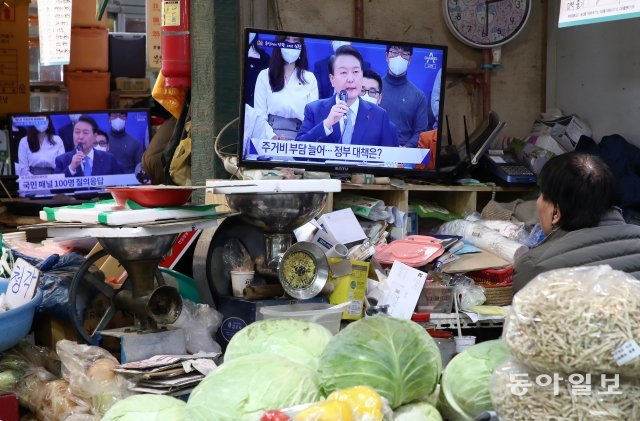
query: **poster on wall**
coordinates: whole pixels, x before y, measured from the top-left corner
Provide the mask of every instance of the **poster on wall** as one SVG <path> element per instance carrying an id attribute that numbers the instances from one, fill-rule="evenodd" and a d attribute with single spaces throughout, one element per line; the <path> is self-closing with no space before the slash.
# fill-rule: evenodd
<path id="1" fill-rule="evenodd" d="M 147 26 L 147 51 L 148 57 L 147 59 L 148 67 L 155 70 L 159 70 L 161 66 L 161 0 L 146 0 Z"/>
<path id="2" fill-rule="evenodd" d="M 60 65 L 69 64 L 70 57 L 71 35 L 72 0 L 38 0 L 38 7 L 39 40 L 40 50 L 40 63 L 43 65 Z"/>
<path id="3" fill-rule="evenodd" d="M 640 0 L 561 0 L 559 18 L 559 28 L 624 19 L 640 17 Z"/>

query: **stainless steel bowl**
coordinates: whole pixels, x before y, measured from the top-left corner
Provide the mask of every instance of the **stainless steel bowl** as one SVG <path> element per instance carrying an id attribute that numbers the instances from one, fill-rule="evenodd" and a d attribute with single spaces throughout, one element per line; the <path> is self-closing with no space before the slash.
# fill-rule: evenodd
<path id="1" fill-rule="evenodd" d="M 320 214 L 326 203 L 327 193 L 321 192 L 303 192 L 299 193 L 239 193 L 226 195 L 228 205 L 233 210 L 241 213 L 243 218 L 248 222 L 262 229 L 268 233 L 288 233 L 301 226 Z"/>

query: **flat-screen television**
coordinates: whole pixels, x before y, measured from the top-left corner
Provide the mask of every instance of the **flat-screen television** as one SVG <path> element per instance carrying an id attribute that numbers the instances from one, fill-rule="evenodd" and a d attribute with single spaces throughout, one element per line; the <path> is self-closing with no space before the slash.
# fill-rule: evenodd
<path id="1" fill-rule="evenodd" d="M 244 167 L 262 168 L 291 166 L 333 172 L 364 172 L 424 175 L 437 171 L 441 136 L 447 51 L 446 46 L 368 39 L 360 39 L 329 35 L 320 35 L 247 28 L 244 33 L 244 43 L 240 140 L 238 150 L 240 165 Z"/>
<path id="2" fill-rule="evenodd" d="M 14 114 L 9 116 L 9 129 L 10 137 L 9 148 L 13 173 L 18 176 L 18 192 L 21 197 L 46 197 L 61 193 L 79 195 L 105 193 L 104 187 L 141 184 L 136 175 L 140 172 L 141 157 L 149 142 L 150 130 L 149 110 L 143 109 L 57 112 Z"/>

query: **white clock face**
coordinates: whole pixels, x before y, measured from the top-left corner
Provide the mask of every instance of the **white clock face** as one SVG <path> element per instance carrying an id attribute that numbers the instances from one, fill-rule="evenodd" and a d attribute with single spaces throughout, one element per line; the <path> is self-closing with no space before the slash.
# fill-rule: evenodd
<path id="1" fill-rule="evenodd" d="M 502 45 L 514 38 L 523 28 L 530 14 L 532 4 L 530 0 L 443 0 L 443 6 L 446 23 L 454 35 L 463 42 L 474 47 L 487 48 Z"/>

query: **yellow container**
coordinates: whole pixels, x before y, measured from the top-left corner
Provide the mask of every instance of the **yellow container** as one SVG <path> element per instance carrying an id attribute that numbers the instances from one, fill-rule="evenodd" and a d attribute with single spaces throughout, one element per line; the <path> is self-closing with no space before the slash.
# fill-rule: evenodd
<path id="1" fill-rule="evenodd" d="M 66 70 L 75 71 L 95 71 L 106 72 L 109 70 L 108 53 L 108 30 L 104 28 L 81 28 L 73 27 L 71 30 L 71 43 L 70 62 Z"/>
<path id="2" fill-rule="evenodd" d="M 94 110 L 101 110 L 109 108 L 110 85 L 110 73 L 106 72 L 81 72 L 65 71 L 65 84 L 68 90 L 69 111 Z"/>
<path id="3" fill-rule="evenodd" d="M 76 0 L 72 2 L 72 27 L 91 27 L 106 28 L 107 24 L 107 13 L 105 12 L 101 20 L 97 20 L 97 0 Z"/>

